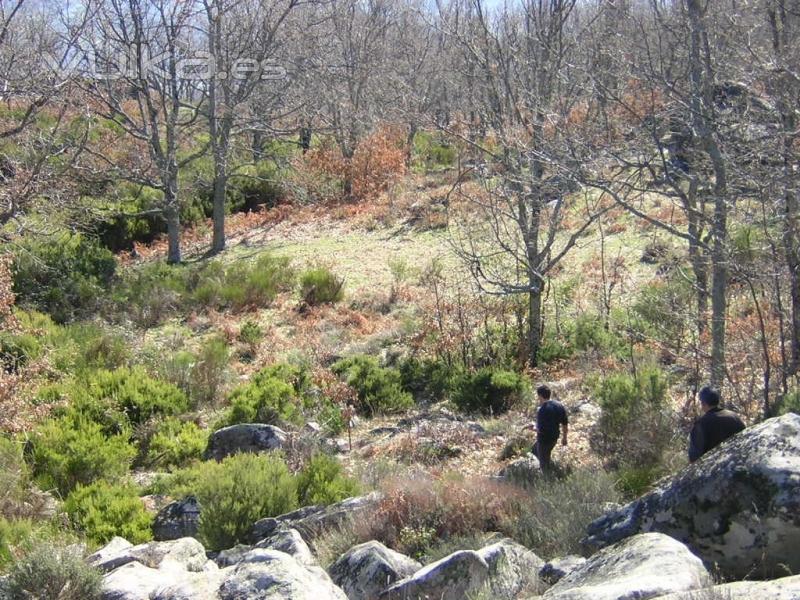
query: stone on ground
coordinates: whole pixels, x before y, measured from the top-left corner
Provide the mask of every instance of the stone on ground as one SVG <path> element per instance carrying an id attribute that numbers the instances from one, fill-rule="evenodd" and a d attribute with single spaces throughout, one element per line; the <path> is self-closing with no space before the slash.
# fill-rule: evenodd
<path id="1" fill-rule="evenodd" d="M 686 546 L 668 536 L 658 533 L 647 533 L 634 536 L 600 551 L 559 581 L 543 595 L 543 600 L 646 600 L 671 593 L 702 589 L 712 584 L 712 580 L 699 558 L 692 554 Z"/>
<path id="2" fill-rule="evenodd" d="M 228 456 L 240 453 L 258 453 L 282 449 L 288 437 L 285 432 L 279 428 L 271 425 L 254 423 L 252 424 L 238 424 L 221 429 L 215 432 L 210 436 L 204 456 L 206 460 L 212 459 L 220 461 Z"/>
<path id="3" fill-rule="evenodd" d="M 777 579 L 772 581 L 744 581 L 714 586 L 703 592 L 692 592 L 670 594 L 665 596 L 659 596 L 656 600 L 706 600 L 706 596 L 710 600 L 755 600 L 759 599 L 770 600 L 800 600 L 800 575 Z"/>
<path id="4" fill-rule="evenodd" d="M 656 489 L 630 504 L 595 521 L 589 528 L 586 544 L 598 548 L 642 532 L 662 532 L 686 544 L 709 565 L 716 565 L 725 577 L 732 579 L 780 577 L 787 572 L 800 573 L 800 479 L 800 415 L 788 414 L 781 417 L 769 419 L 738 434 L 674 476 L 661 483 Z"/>
<path id="5" fill-rule="evenodd" d="M 335 584 L 341 588 L 350 600 L 375 600 L 389 586 L 402 579 L 409 577 L 422 568 L 420 563 L 404 555 L 394 551 L 376 541 L 370 541 L 352 548 L 338 559 L 330 568 L 329 572 Z"/>
<path id="6" fill-rule="evenodd" d="M 489 564 L 475 551 L 459 551 L 418 571 L 412 576 L 394 584 L 380 595 L 380 600 L 461 600 L 482 590 L 489 577 L 490 571 Z"/>
<path id="7" fill-rule="evenodd" d="M 152 527 L 154 539 L 158 541 L 166 541 L 189 537 L 196 537 L 198 530 L 201 507 L 195 498 L 190 496 L 182 500 L 170 503 L 161 509 L 155 517 Z"/>

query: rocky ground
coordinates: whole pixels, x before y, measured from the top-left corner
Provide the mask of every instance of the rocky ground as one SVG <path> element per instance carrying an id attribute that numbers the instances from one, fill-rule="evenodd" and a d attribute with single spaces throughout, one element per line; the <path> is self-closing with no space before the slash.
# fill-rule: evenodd
<path id="1" fill-rule="evenodd" d="M 354 546 L 324 570 L 313 551 L 315 538 L 348 519 L 360 519 L 376 508 L 381 496 L 376 493 L 326 507 L 307 507 L 283 516 L 254 523 L 249 544 L 210 554 L 191 536 L 133 546 L 118 537 L 87 560 L 104 572 L 104 600 L 224 600 L 269 599 L 402 600 L 483 598 L 559 600 L 734 599 L 799 599 L 800 591 L 800 553 L 800 416 L 791 414 L 752 427 L 662 483 L 652 492 L 592 523 L 586 539 L 587 557 L 569 556 L 546 561 L 511 539 L 498 539 L 476 550 L 461 550 L 425 566 L 374 541 Z M 160 523 L 175 525 L 164 530 L 177 537 L 197 515 L 196 506 L 173 506 L 161 512 Z M 389 439 L 379 445 L 388 448 L 392 439 L 404 435 L 404 427 L 421 425 L 413 420 L 364 434 L 358 429 L 356 452 L 368 452 L 370 436 Z M 487 435 L 479 423 L 445 419 L 464 434 Z"/>

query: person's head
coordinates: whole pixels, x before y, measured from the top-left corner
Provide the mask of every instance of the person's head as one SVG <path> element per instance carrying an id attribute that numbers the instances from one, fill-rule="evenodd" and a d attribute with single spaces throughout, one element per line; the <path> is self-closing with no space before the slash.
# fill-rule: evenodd
<path id="1" fill-rule="evenodd" d="M 711 409 L 719 406 L 721 398 L 718 390 L 710 386 L 706 386 L 701 389 L 698 394 L 702 410 L 706 412 Z"/>
<path id="2" fill-rule="evenodd" d="M 550 388 L 545 385 L 541 385 L 536 389 L 537 396 L 541 404 L 542 403 L 548 401 L 551 397 L 552 393 Z"/>

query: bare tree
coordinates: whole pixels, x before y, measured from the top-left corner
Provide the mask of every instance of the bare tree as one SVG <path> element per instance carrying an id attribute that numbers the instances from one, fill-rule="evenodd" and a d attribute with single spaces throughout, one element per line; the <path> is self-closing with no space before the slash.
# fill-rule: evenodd
<path id="1" fill-rule="evenodd" d="M 98 0 L 89 34 L 82 39 L 83 50 L 97 57 L 111 70 L 104 76 L 90 76 L 82 79 L 82 88 L 96 99 L 96 114 L 119 125 L 136 151 L 146 152 L 146 157 L 128 157 L 123 161 L 117 160 L 102 151 L 94 150 L 93 155 L 106 169 L 101 175 L 108 180 L 122 179 L 157 190 L 163 195 L 160 205 L 153 210 L 163 216 L 167 225 L 168 247 L 168 263 L 181 262 L 179 170 L 207 151 L 205 146 L 182 153 L 191 133 L 196 128 L 199 111 L 197 99 L 193 99 L 195 88 L 189 63 L 179 62 L 191 56 L 192 35 L 198 14 L 198 7 L 194 1 L 162 0 Z M 96 177 L 98 173 L 87 173 L 87 176 Z"/>

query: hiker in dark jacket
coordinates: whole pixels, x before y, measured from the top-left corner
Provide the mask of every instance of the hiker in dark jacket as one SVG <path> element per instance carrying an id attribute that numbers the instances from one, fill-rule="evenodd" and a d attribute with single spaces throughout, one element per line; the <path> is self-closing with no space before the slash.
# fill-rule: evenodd
<path id="1" fill-rule="evenodd" d="M 539 460 L 542 471 L 548 472 L 552 466 L 551 459 L 551 454 L 559 438 L 559 427 L 563 432 L 562 446 L 567 446 L 568 422 L 567 412 L 561 403 L 550 398 L 552 394 L 549 387 L 543 385 L 536 389 L 540 405 L 538 410 L 536 423 L 537 439 L 533 451 Z M 528 425 L 525 429 L 532 428 Z"/>
<path id="2" fill-rule="evenodd" d="M 691 432 L 688 452 L 690 462 L 694 462 L 709 451 L 737 433 L 745 429 L 745 425 L 738 415 L 720 407 L 720 393 L 712 387 L 703 387 L 698 394 L 702 410 L 705 414 L 697 420 Z"/>

